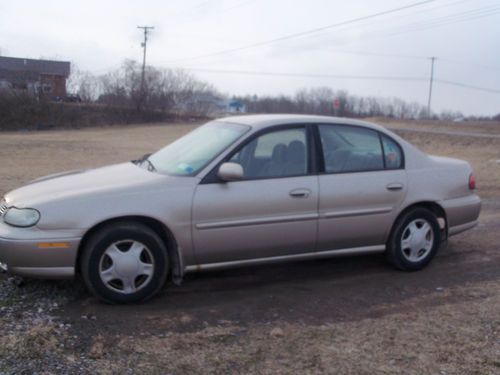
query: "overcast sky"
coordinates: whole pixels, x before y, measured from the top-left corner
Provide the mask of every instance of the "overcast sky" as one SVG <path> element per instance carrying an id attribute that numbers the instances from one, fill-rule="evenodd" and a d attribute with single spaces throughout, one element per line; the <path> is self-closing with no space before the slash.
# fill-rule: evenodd
<path id="1" fill-rule="evenodd" d="M 440 82 L 435 83 L 433 95 L 433 110 L 459 110 L 466 114 L 481 114 L 490 115 L 500 113 L 500 0 L 435 0 L 405 10 L 329 28 L 323 31 L 260 46 L 207 57 L 203 56 L 344 22 L 417 3 L 418 0 L 185 0 L 116 0 L 56 1 L 0 0 L 0 53 L 5 56 L 69 60 L 79 68 L 101 74 L 119 66 L 124 59 L 142 60 L 141 32 L 136 25 L 150 25 L 155 27 L 148 42 L 148 65 L 188 68 L 198 77 L 215 85 L 220 91 L 230 94 L 293 94 L 297 89 L 318 86 L 328 86 L 334 89 L 347 89 L 351 94 L 397 97 L 426 104 L 428 94 L 431 56 L 436 56 L 435 79 L 496 90 L 492 92 L 469 89 Z M 249 72 L 258 72 L 349 76 L 351 78 L 253 75 Z M 409 77 L 423 80 L 410 81 L 357 78 L 363 76 L 386 77 Z M 226 71 L 248 72 L 233 74 Z"/>

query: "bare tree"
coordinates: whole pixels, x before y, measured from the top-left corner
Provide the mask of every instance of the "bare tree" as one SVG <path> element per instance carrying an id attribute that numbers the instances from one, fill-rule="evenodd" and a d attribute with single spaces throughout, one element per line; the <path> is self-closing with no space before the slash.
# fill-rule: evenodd
<path id="1" fill-rule="evenodd" d="M 82 101 L 87 102 L 91 102 L 97 100 L 100 94 L 101 90 L 100 78 L 88 71 L 81 70 L 73 63 L 72 71 L 67 82 L 67 91 L 72 94 L 78 95 Z"/>
<path id="2" fill-rule="evenodd" d="M 192 75 L 182 70 L 174 69 L 159 69 L 148 65 L 145 70 L 144 86 L 141 91 L 141 67 L 136 61 L 126 60 L 118 70 L 109 73 L 101 77 L 102 93 L 100 101 L 111 105 L 130 106 L 137 109 L 167 112 L 175 112 L 201 114 L 206 114 L 212 110 L 219 95 L 213 86 L 199 80 Z"/>

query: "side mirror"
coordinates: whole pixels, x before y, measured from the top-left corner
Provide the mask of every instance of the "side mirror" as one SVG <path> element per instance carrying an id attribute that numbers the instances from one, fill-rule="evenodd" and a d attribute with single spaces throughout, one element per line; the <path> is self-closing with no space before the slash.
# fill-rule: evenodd
<path id="1" fill-rule="evenodd" d="M 240 164 L 229 162 L 227 162 L 222 164 L 219 168 L 217 175 L 219 178 L 226 182 L 231 181 L 241 180 L 244 176 L 244 172 L 242 167 Z"/>

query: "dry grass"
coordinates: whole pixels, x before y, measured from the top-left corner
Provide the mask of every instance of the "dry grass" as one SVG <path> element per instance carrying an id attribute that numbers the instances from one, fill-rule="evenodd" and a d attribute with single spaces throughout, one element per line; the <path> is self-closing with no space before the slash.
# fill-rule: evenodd
<path id="1" fill-rule="evenodd" d="M 110 337 L 108 341 L 118 343 L 105 355 L 96 361 L 96 367 L 102 369 L 103 374 L 121 373 L 132 367 L 137 373 L 154 374 L 244 374 L 403 374 L 461 374 L 494 375 L 500 373 L 500 296 L 497 283 L 486 283 L 480 286 L 472 286 L 443 291 L 421 298 L 404 302 L 414 312 L 385 315 L 381 318 L 370 318 L 358 321 L 318 325 L 281 323 L 282 335 L 272 335 L 273 326 L 264 324 L 241 327 L 233 324 L 208 327 L 200 331 L 184 333 L 170 333 L 165 337 L 131 338 L 125 335 Z M 428 299 L 461 300 L 465 302 L 423 309 Z M 119 362 L 118 358 L 127 358 L 127 362 Z M 480 304 L 471 302 L 480 297 Z"/>
<path id="2" fill-rule="evenodd" d="M 462 122 L 425 120 L 402 120 L 382 118 L 371 119 L 373 122 L 382 124 L 392 128 L 415 128 L 428 130 L 451 131 L 474 133 L 500 134 L 500 121 L 466 121 Z"/>
<path id="3" fill-rule="evenodd" d="M 3 353 L 15 354 L 19 360 L 26 359 L 42 358 L 47 352 L 54 354 L 56 352 L 60 351 L 58 345 L 60 338 L 56 337 L 54 328 L 52 325 L 42 324 L 36 324 L 25 332 L 16 332 L 0 337 L 0 356 Z"/>
<path id="4" fill-rule="evenodd" d="M 493 279 L 433 292 L 379 307 L 376 315 L 360 320 L 319 324 L 288 322 L 278 319 L 272 323 L 240 324 L 236 322 L 226 322 L 187 332 L 168 331 L 161 336 L 141 335 L 130 336 L 126 329 L 119 333 L 110 333 L 96 322 L 99 335 L 89 338 L 87 332 L 76 332 L 74 349 L 61 349 L 68 339 L 65 335 L 56 335 L 51 326 L 34 326 L 27 331 L 8 334 L 0 338 L 0 362 L 3 353 L 16 353 L 20 362 L 43 358 L 47 350 L 54 352 L 66 363 L 80 363 L 79 356 L 85 356 L 96 373 L 109 374 L 135 373 L 140 374 L 360 374 L 461 374 L 500 375 L 500 283 Z M 75 131 L 53 131 L 34 133 L 0 133 L 0 194 L 39 176 L 70 169 L 94 167 L 135 158 L 145 153 L 153 151 L 192 129 L 193 125 L 157 125 Z M 415 127 L 415 123 L 398 124 L 402 136 L 428 153 L 462 158 L 471 162 L 477 174 L 480 195 L 498 200 L 500 196 L 500 140 L 405 132 L 404 127 Z M 474 245 L 464 237 L 456 242 L 457 246 L 466 243 L 470 246 L 495 248 L 498 237 L 498 214 L 489 210 L 482 219 L 493 228 L 491 232 L 485 232 L 482 244 Z M 177 320 L 180 326 L 190 323 L 190 316 L 164 316 L 168 320 Z M 464 124 L 459 131 L 472 131 Z M 445 129 L 456 125 L 444 124 Z M 439 128 L 436 124 L 422 124 Z M 487 127 L 482 126 L 481 131 L 488 131 Z"/>
<path id="5" fill-rule="evenodd" d="M 357 321 L 313 325 L 306 322 L 240 325 L 233 322 L 223 322 L 219 325 L 189 332 L 168 332 L 161 336 L 140 335 L 130 336 L 126 330 L 120 334 L 107 334 L 105 329 L 88 343 L 80 354 L 63 348 L 67 335 L 56 335 L 53 327 L 36 325 L 26 332 L 8 335 L 0 338 L 0 356 L 5 352 L 14 353 L 19 361 L 38 360 L 43 365 L 44 355 L 59 356 L 61 363 L 78 365 L 80 356 L 86 357 L 95 373 L 104 374 L 288 374 L 462 374 L 495 375 L 500 374 L 500 297 L 498 281 L 437 291 L 426 296 L 407 300 L 395 306 L 387 305 L 381 308 L 386 311 L 399 310 L 403 306 L 406 313 L 387 314 Z M 441 305 L 430 307 L 436 299 L 443 300 Z M 463 301 L 459 303 L 447 303 L 443 301 Z M 279 326 L 279 334 L 274 333 Z"/>
<path id="6" fill-rule="evenodd" d="M 0 133 L 0 175 L 2 179 L 0 183 L 0 193 L 4 193 L 37 177 L 67 170 L 90 168 L 136 159 L 147 153 L 154 152 L 192 129 L 197 125 L 171 124 L 158 124 L 154 125 L 140 125 L 121 128 L 116 127 L 69 131 L 17 132 L 6 132 Z"/>
<path id="7" fill-rule="evenodd" d="M 17 132 L 8 132 L 0 134 L 0 156 L 3 161 L 0 165 L 0 175 L 3 179 L 0 183 L 0 193 L 4 193 L 36 177 L 67 170 L 96 167 L 108 164 L 121 162 L 137 158 L 146 153 L 153 152 L 191 130 L 198 125 L 175 124 L 171 125 L 157 124 L 153 125 L 139 125 L 120 128 L 91 129 L 75 131 L 54 131 L 21 133 Z M 387 122 L 386 125 L 397 128 L 403 137 L 424 151 L 433 154 L 461 158 L 470 162 L 476 173 L 479 194 L 485 197 L 493 197 L 500 184 L 500 139 L 475 138 L 408 132 L 405 128 L 423 128 L 430 127 L 434 130 L 449 130 L 459 127 L 460 131 L 486 132 L 496 130 L 500 133 L 500 126 L 495 123 L 468 123 L 464 124 L 446 123 Z"/>

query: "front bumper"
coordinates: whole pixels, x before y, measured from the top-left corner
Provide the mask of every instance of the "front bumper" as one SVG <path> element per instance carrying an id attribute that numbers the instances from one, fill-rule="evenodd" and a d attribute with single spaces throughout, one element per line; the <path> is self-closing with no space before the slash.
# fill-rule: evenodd
<path id="1" fill-rule="evenodd" d="M 35 228 L 7 228 L 5 223 L 0 223 L 0 265 L 11 274 L 28 277 L 56 279 L 59 278 L 70 278 L 74 276 L 75 270 L 76 259 L 81 237 L 72 235 L 66 231 L 61 232 L 55 231 L 42 231 Z"/>

